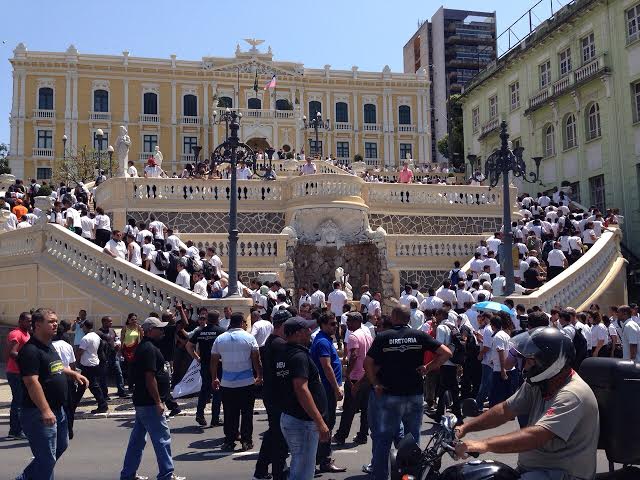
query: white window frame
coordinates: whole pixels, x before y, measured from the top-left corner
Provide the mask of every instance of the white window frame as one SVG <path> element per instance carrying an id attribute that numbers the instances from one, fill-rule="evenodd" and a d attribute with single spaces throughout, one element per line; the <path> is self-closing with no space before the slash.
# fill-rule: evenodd
<path id="1" fill-rule="evenodd" d="M 472 123 L 473 131 L 474 133 L 478 132 L 480 124 L 480 114 L 479 107 L 477 106 L 472 109 Z"/>
<path id="2" fill-rule="evenodd" d="M 377 159 L 379 158 L 378 143 L 377 141 L 366 141 L 364 142 L 365 158 L 373 158 Z M 368 157 L 367 154 L 367 144 L 370 144 L 375 145 L 375 150 L 376 156 L 374 157 Z"/>
<path id="3" fill-rule="evenodd" d="M 160 104 L 161 106 L 159 89 L 145 87 L 142 92 L 140 100 L 141 101 L 140 110 L 142 114 L 147 115 L 154 115 L 152 114 L 146 114 L 145 112 L 144 95 L 147 93 L 152 93 L 156 95 L 156 109 L 158 117 L 160 116 Z"/>
<path id="4" fill-rule="evenodd" d="M 595 36 L 593 32 L 581 38 L 580 42 L 581 46 L 581 51 L 582 63 L 583 65 L 593 60 L 596 56 L 595 40 Z"/>
<path id="5" fill-rule="evenodd" d="M 498 98 L 497 94 L 492 96 L 489 99 L 489 118 L 492 119 L 496 118 L 498 115 Z"/>
<path id="6" fill-rule="evenodd" d="M 40 110 L 39 99 L 40 101 L 40 89 L 45 88 L 51 88 L 53 92 L 52 107 L 52 109 L 46 111 L 55 111 L 56 103 L 56 93 L 55 84 L 51 83 L 52 84 L 41 84 L 37 86 L 36 91 L 36 97 L 35 101 L 36 109 Z"/>
<path id="7" fill-rule="evenodd" d="M 196 143 L 190 146 L 198 145 L 199 141 L 198 135 L 189 134 L 187 135 L 182 135 L 182 144 L 181 149 L 182 155 L 194 155 L 194 153 L 191 149 L 189 152 L 185 152 L 185 144 L 186 146 L 185 139 L 188 138 L 194 138 L 196 139 Z"/>
<path id="8" fill-rule="evenodd" d="M 552 124 L 545 125 L 543 132 L 543 145 L 544 157 L 547 158 L 551 157 L 555 155 L 555 130 Z"/>
<path id="9" fill-rule="evenodd" d="M 630 8 L 625 11 L 625 16 L 627 24 L 626 34 L 627 36 L 627 44 L 631 43 L 640 38 L 640 4 L 638 4 Z"/>
<path id="10" fill-rule="evenodd" d="M 550 60 L 546 60 L 546 61 L 538 65 L 539 85 L 540 90 L 541 90 L 549 86 L 551 82 L 551 64 Z"/>
<path id="11" fill-rule="evenodd" d="M 591 104 L 587 110 L 586 126 L 587 130 L 587 136 L 588 140 L 592 140 L 601 137 L 601 122 L 599 106 L 597 102 Z"/>
<path id="12" fill-rule="evenodd" d="M 577 133 L 576 118 L 574 114 L 568 114 L 563 122 L 564 130 L 564 136 L 565 140 L 564 144 L 565 150 L 573 148 L 577 146 Z"/>
<path id="13" fill-rule="evenodd" d="M 199 113 L 201 109 L 200 110 L 199 101 L 199 96 L 196 92 L 188 91 L 184 91 L 181 97 L 181 106 L 182 116 L 185 117 L 193 118 L 197 118 L 200 116 Z M 192 95 L 196 97 L 196 114 L 195 116 L 187 115 L 184 111 L 184 98 L 188 95 Z M 159 107 L 157 111 L 160 111 Z M 158 107 L 160 106 L 159 104 Z"/>
<path id="14" fill-rule="evenodd" d="M 520 81 L 516 81 L 511 83 L 509 87 L 510 95 L 510 105 L 512 111 L 520 107 L 519 83 Z"/>
<path id="15" fill-rule="evenodd" d="M 351 150 L 350 146 L 351 142 L 347 140 L 341 139 L 336 141 L 336 157 L 339 158 L 350 158 L 351 156 Z M 347 147 L 347 156 L 338 155 L 338 143 L 346 143 Z"/>
<path id="16" fill-rule="evenodd" d="M 558 54 L 559 68 L 560 78 L 564 77 L 570 73 L 572 69 L 571 54 L 571 48 L 569 47 L 562 51 Z"/>
<path id="17" fill-rule="evenodd" d="M 54 149 L 54 136 L 55 134 L 54 129 L 50 128 L 44 128 L 38 127 L 36 130 L 35 141 L 37 150 L 38 149 Z M 51 133 L 51 145 L 47 147 L 48 146 L 40 146 L 39 143 L 39 132 L 42 131 L 46 131 Z"/>

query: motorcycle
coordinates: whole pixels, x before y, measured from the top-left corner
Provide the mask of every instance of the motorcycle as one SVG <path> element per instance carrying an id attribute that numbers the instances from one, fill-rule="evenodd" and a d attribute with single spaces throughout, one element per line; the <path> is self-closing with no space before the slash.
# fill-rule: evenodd
<path id="1" fill-rule="evenodd" d="M 455 459 L 455 446 L 458 441 L 455 434 L 455 430 L 458 420 L 455 415 L 447 411 L 444 415 L 425 449 L 421 450 L 412 435 L 408 434 L 398 443 L 397 450 L 391 452 L 390 459 L 390 470 L 391 480 L 517 480 L 521 477 L 514 469 L 503 463 L 491 460 L 473 460 L 466 463 L 453 465 L 441 472 L 442 457 L 447 454 Z M 451 403 L 445 392 L 445 403 L 449 409 Z M 464 410 L 472 410 L 474 405 L 467 404 Z M 478 454 L 474 452 L 469 452 L 470 456 L 477 458 Z"/>

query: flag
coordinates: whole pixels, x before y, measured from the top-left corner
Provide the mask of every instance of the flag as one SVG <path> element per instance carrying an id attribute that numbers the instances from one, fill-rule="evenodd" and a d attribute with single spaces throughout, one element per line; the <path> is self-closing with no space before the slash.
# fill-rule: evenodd
<path id="1" fill-rule="evenodd" d="M 258 75 L 257 70 L 256 70 L 254 82 L 254 86 L 253 88 L 257 95 L 258 88 L 259 90 L 258 83 Z"/>
<path id="2" fill-rule="evenodd" d="M 266 90 L 277 87 L 276 86 L 276 75 L 273 75 L 272 79 L 268 82 L 264 88 L 264 90 Z"/>

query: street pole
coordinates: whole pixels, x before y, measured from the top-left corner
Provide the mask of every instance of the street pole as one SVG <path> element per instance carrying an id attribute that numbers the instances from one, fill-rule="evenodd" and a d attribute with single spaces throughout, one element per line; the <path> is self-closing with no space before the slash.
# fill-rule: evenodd
<path id="1" fill-rule="evenodd" d="M 96 134 L 98 141 L 98 178 L 102 178 L 101 165 L 101 152 L 102 148 L 103 130 L 99 128 L 96 132 Z"/>
<path id="2" fill-rule="evenodd" d="M 500 137 L 501 141 L 502 172 L 503 188 L 503 259 L 501 259 L 501 265 L 505 272 L 505 287 L 504 296 L 510 296 L 515 290 L 514 269 L 512 252 L 513 248 L 513 240 L 511 222 L 511 210 L 509 180 L 510 164 L 512 163 L 509 161 L 511 153 L 508 147 L 508 140 L 509 136 L 506 129 L 506 122 L 502 122 Z"/>
<path id="3" fill-rule="evenodd" d="M 239 125 L 237 117 L 233 116 L 230 127 L 231 134 L 228 140 L 231 145 L 231 155 L 230 204 L 229 233 L 229 280 L 227 297 L 235 297 L 239 296 L 237 281 L 237 246 L 239 234 L 237 227 L 237 158 L 237 148 L 239 141 L 238 135 Z"/>

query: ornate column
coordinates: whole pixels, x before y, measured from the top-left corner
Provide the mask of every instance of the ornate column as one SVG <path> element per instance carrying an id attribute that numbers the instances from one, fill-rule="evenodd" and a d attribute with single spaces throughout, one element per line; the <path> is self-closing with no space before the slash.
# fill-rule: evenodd
<path id="1" fill-rule="evenodd" d="M 353 100 L 352 113 L 352 117 L 353 125 L 352 123 L 353 130 L 354 144 L 359 145 L 360 139 L 358 121 L 358 100 L 357 93 L 354 91 L 352 96 Z M 365 156 L 364 149 L 364 144 L 363 146 L 362 155 Z"/>
<path id="2" fill-rule="evenodd" d="M 426 156 L 425 147 L 423 139 L 424 135 L 423 136 L 424 129 L 422 124 L 423 122 L 423 98 L 422 93 L 420 90 L 416 98 L 417 120 L 416 130 L 418 134 L 418 163 L 426 163 Z"/>
<path id="3" fill-rule="evenodd" d="M 73 92 L 72 111 L 72 124 L 71 147 L 75 150 L 78 146 L 77 132 L 78 120 L 78 75 L 76 70 L 72 74 L 73 85 L 72 88 Z"/>
<path id="4" fill-rule="evenodd" d="M 26 88 L 26 71 L 22 71 L 20 74 L 20 88 L 19 103 L 18 120 L 19 124 L 18 139 L 18 156 L 25 156 L 24 149 L 24 121 L 26 113 L 25 110 L 25 106 L 26 96 L 25 92 Z"/>
<path id="5" fill-rule="evenodd" d="M 172 156 L 171 158 L 172 170 L 176 170 L 177 159 L 176 140 L 176 81 L 172 79 L 171 86 L 171 118 L 172 140 Z"/>
<path id="6" fill-rule="evenodd" d="M 203 82 L 203 116 L 204 114 L 203 123 L 203 149 L 201 153 L 201 158 L 207 158 L 209 150 L 209 101 L 208 97 L 209 90 L 209 86 L 207 82 Z"/>
<path id="7" fill-rule="evenodd" d="M 128 79 L 124 79 L 123 82 L 124 107 L 123 112 L 123 121 L 125 125 L 129 125 L 129 83 Z"/>
<path id="8" fill-rule="evenodd" d="M 388 133 L 389 121 L 388 117 L 387 96 L 387 90 L 386 87 L 383 91 L 382 102 L 383 100 L 383 105 L 382 109 L 383 113 L 383 131 L 384 153 L 384 164 L 385 166 L 390 164 L 389 151 L 389 137 Z"/>
<path id="9" fill-rule="evenodd" d="M 17 119 L 19 112 L 19 74 L 15 70 L 12 72 L 13 82 L 13 91 L 10 127 L 10 157 L 17 155 L 18 124 Z"/>

